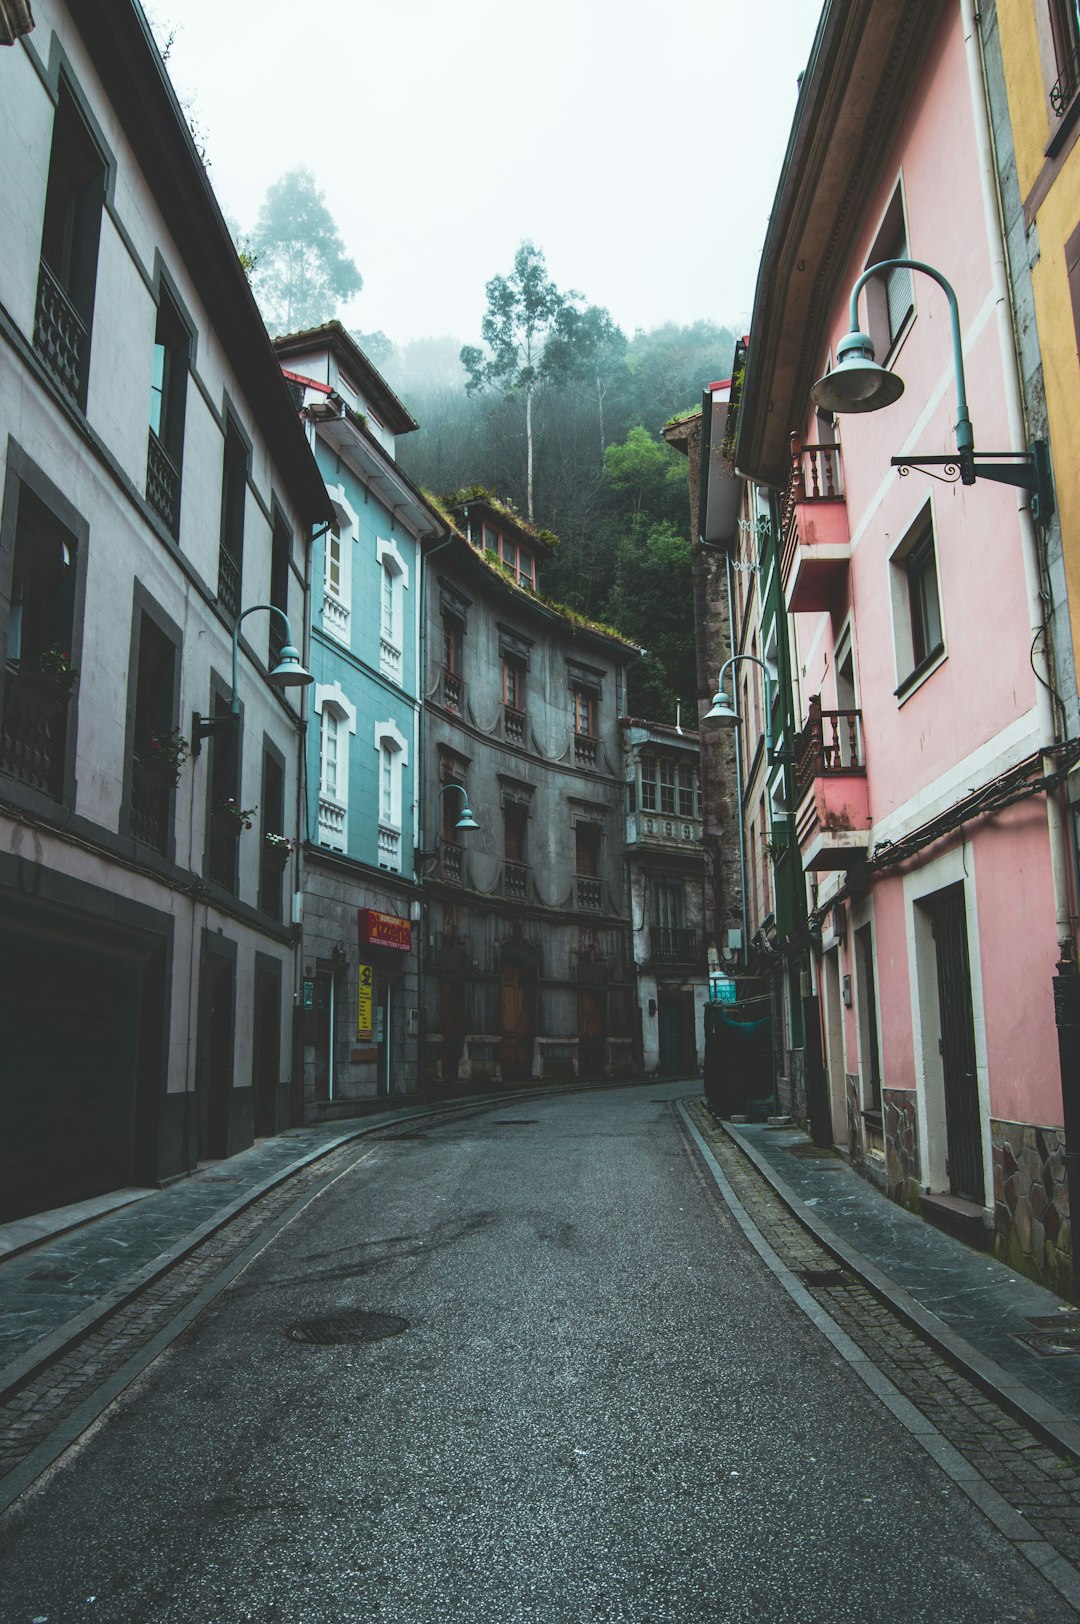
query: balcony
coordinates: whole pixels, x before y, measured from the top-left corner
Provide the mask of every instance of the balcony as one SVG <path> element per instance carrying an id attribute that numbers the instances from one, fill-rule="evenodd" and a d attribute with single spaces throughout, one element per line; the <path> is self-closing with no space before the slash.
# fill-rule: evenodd
<path id="1" fill-rule="evenodd" d="M 461 846 L 443 839 L 439 846 L 439 874 L 441 879 L 460 885 L 463 880 L 464 854 Z"/>
<path id="2" fill-rule="evenodd" d="M 781 565 L 787 609 L 796 613 L 831 609 L 845 584 L 850 558 L 850 540 L 846 502 L 843 491 L 840 447 L 833 445 L 804 445 L 797 434 L 791 434 L 791 473 L 782 516 L 783 552 Z"/>
<path id="3" fill-rule="evenodd" d="M 461 716 L 463 707 L 463 684 L 462 679 L 445 667 L 442 674 L 442 697 L 444 708 L 455 715 Z"/>
<path id="4" fill-rule="evenodd" d="M 34 346 L 57 382 L 77 404 L 82 405 L 85 388 L 85 365 L 87 328 L 68 296 L 43 259 L 40 268 L 34 331 Z"/>
<path id="5" fill-rule="evenodd" d="M 527 899 L 528 881 L 528 868 L 526 864 L 504 859 L 502 873 L 502 891 L 504 896 L 510 899 L 523 901 Z"/>
<path id="6" fill-rule="evenodd" d="M 2 719 L 0 723 L 0 768 L 31 787 L 58 800 L 62 793 L 69 696 L 56 691 L 37 673 L 20 673 L 9 668 L 4 689 Z"/>
<path id="7" fill-rule="evenodd" d="M 517 745 L 523 745 L 525 736 L 525 713 L 509 705 L 504 705 L 504 737 L 506 742 Z"/>
<path id="8" fill-rule="evenodd" d="M 378 866 L 392 872 L 401 872 L 401 832 L 393 827 L 380 822 L 378 829 Z"/>
<path id="9" fill-rule="evenodd" d="M 595 767 L 598 754 L 598 743 L 596 739 L 589 736 L 576 733 L 574 740 L 574 756 L 577 766 Z"/>
<path id="10" fill-rule="evenodd" d="M 207 875 L 210 881 L 230 892 L 235 892 L 237 883 L 238 853 L 241 826 L 236 819 L 215 811 L 211 816 L 210 827 L 209 856 Z"/>
<path id="11" fill-rule="evenodd" d="M 322 604 L 322 621 L 323 629 L 327 634 L 347 647 L 350 642 L 350 608 L 333 594 L 324 590 Z"/>
<path id="12" fill-rule="evenodd" d="M 595 877 L 576 875 L 575 880 L 575 901 L 577 909 L 595 911 L 600 910 L 602 903 L 602 890 L 601 881 Z"/>
<path id="13" fill-rule="evenodd" d="M 402 681 L 402 650 L 391 642 L 384 636 L 380 636 L 380 667 L 381 673 L 396 684 L 400 685 Z"/>
<path id="14" fill-rule="evenodd" d="M 650 960 L 652 964 L 686 967 L 699 967 L 705 959 L 702 934 L 698 929 L 681 927 L 654 927 L 650 934 Z"/>
<path id="15" fill-rule="evenodd" d="M 146 495 L 150 505 L 162 520 L 171 534 L 176 535 L 179 521 L 180 474 L 155 432 L 150 428 L 148 445 Z"/>
<path id="16" fill-rule="evenodd" d="M 166 853 L 169 828 L 172 790 L 175 784 L 175 774 L 171 769 L 164 771 L 136 757 L 132 765 L 129 822 L 132 838 L 162 854 Z"/>
<path id="17" fill-rule="evenodd" d="M 317 826 L 318 844 L 340 851 L 345 850 L 346 818 L 346 807 L 320 794 L 318 803 Z"/>
<path id="18" fill-rule="evenodd" d="M 861 715 L 859 710 L 822 710 L 817 696 L 810 699 L 808 721 L 795 742 L 796 831 L 804 870 L 814 872 L 849 869 L 865 856 L 868 844 L 870 823 Z"/>

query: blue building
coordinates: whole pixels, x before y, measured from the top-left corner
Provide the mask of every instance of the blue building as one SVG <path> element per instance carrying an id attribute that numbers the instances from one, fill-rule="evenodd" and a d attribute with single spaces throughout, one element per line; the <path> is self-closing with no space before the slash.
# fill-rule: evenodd
<path id="1" fill-rule="evenodd" d="M 308 665 L 315 678 L 309 700 L 304 798 L 301 1036 L 305 1120 L 349 1114 L 359 1099 L 414 1090 L 417 1082 L 418 995 L 416 931 L 420 897 L 414 880 L 420 747 L 421 552 L 425 542 L 441 536 L 445 525 L 395 463 L 396 438 L 419 426 L 340 323 L 276 339 L 274 346 L 308 431 L 335 517 L 312 545 Z"/>

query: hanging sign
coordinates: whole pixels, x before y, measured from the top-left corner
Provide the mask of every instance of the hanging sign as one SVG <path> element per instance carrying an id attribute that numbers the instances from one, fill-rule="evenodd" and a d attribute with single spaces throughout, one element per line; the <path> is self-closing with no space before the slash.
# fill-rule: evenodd
<path id="1" fill-rule="evenodd" d="M 736 1002 L 736 984 L 733 979 L 723 975 L 710 976 L 710 997 L 713 1002 L 730 1003 Z"/>
<path id="2" fill-rule="evenodd" d="M 361 963 L 358 967 L 358 995 L 357 1034 L 359 1038 L 370 1040 L 372 1035 L 373 1003 L 373 966 Z"/>
<path id="3" fill-rule="evenodd" d="M 406 952 L 411 950 L 411 925 L 410 920 L 369 908 L 360 908 L 358 912 L 359 942 L 361 946 L 376 946 Z"/>

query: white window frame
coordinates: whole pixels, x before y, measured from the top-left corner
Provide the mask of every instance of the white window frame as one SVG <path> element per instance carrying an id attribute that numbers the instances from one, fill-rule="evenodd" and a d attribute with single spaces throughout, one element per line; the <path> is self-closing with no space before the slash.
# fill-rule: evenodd
<path id="1" fill-rule="evenodd" d="M 401 871 L 404 800 L 404 772 L 409 760 L 409 743 L 393 719 L 375 723 L 373 742 L 374 748 L 379 757 L 376 808 L 377 812 L 379 865 L 395 872 Z M 384 773 L 389 767 L 390 807 L 384 807 Z"/>
<path id="2" fill-rule="evenodd" d="M 409 585 L 409 567 L 394 539 L 376 538 L 376 559 L 380 569 L 379 598 L 380 645 L 380 668 L 383 674 L 400 686 L 403 681 L 403 665 L 405 614 L 404 595 Z M 391 586 L 391 625 L 387 627 L 383 594 L 387 576 Z"/>
<path id="3" fill-rule="evenodd" d="M 897 545 L 889 556 L 889 582 L 892 612 L 897 704 L 901 707 L 948 658 L 948 643 L 940 571 L 939 531 L 932 496 L 921 504 Z M 930 653 L 919 667 L 915 662 L 908 566 L 909 558 L 921 545 L 928 531 L 933 541 L 934 576 L 937 596 L 937 611 L 940 630 L 940 646 L 936 654 Z"/>
<path id="4" fill-rule="evenodd" d="M 910 269 L 898 269 L 870 279 L 864 290 L 867 330 L 873 341 L 878 365 L 889 366 L 897 355 L 916 316 L 914 273 Z M 913 259 L 902 171 L 898 176 L 875 234 L 874 244 L 865 262 L 866 268 L 887 258 Z M 893 304 L 907 308 L 894 323 L 890 310 Z M 902 253 L 894 253 L 899 237 Z"/>
<path id="5" fill-rule="evenodd" d="M 351 647 L 352 561 L 353 545 L 359 534 L 359 517 L 346 498 L 343 485 L 327 487 L 334 517 L 333 530 L 326 533 L 323 549 L 323 594 L 321 610 L 321 625 L 324 632 L 346 647 Z M 336 534 L 339 551 L 338 584 L 333 586 L 331 576 L 331 547 L 330 536 Z"/>
<path id="6" fill-rule="evenodd" d="M 314 707 L 319 719 L 319 772 L 317 826 L 318 843 L 344 852 L 348 847 L 349 740 L 356 731 L 356 710 L 345 695 L 338 682 L 331 685 L 316 685 Z M 335 792 L 331 793 L 326 783 L 325 740 L 326 735 L 324 717 L 333 717 L 336 723 L 337 761 L 337 779 Z"/>

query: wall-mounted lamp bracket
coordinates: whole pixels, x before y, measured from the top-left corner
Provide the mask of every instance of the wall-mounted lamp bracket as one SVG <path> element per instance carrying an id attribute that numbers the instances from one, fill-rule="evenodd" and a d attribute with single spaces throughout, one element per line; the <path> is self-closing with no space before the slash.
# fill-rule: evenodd
<path id="1" fill-rule="evenodd" d="M 203 717 L 197 712 L 193 712 L 191 726 L 191 756 L 197 759 L 201 753 L 202 740 L 213 735 L 218 728 L 235 726 L 239 718 L 231 713 L 225 716 L 213 718 Z"/>
<path id="2" fill-rule="evenodd" d="M 915 467 L 944 482 L 972 485 L 980 478 L 1024 489 L 1032 493 L 1031 512 L 1034 519 L 1047 523 L 1056 510 L 1048 443 L 1045 439 L 1036 439 L 1027 452 L 1007 452 L 987 453 L 990 457 L 1012 459 L 1007 461 L 978 461 L 973 450 L 943 455 L 892 457 L 891 463 L 903 478 Z M 930 473 L 933 467 L 941 467 L 942 474 Z"/>

